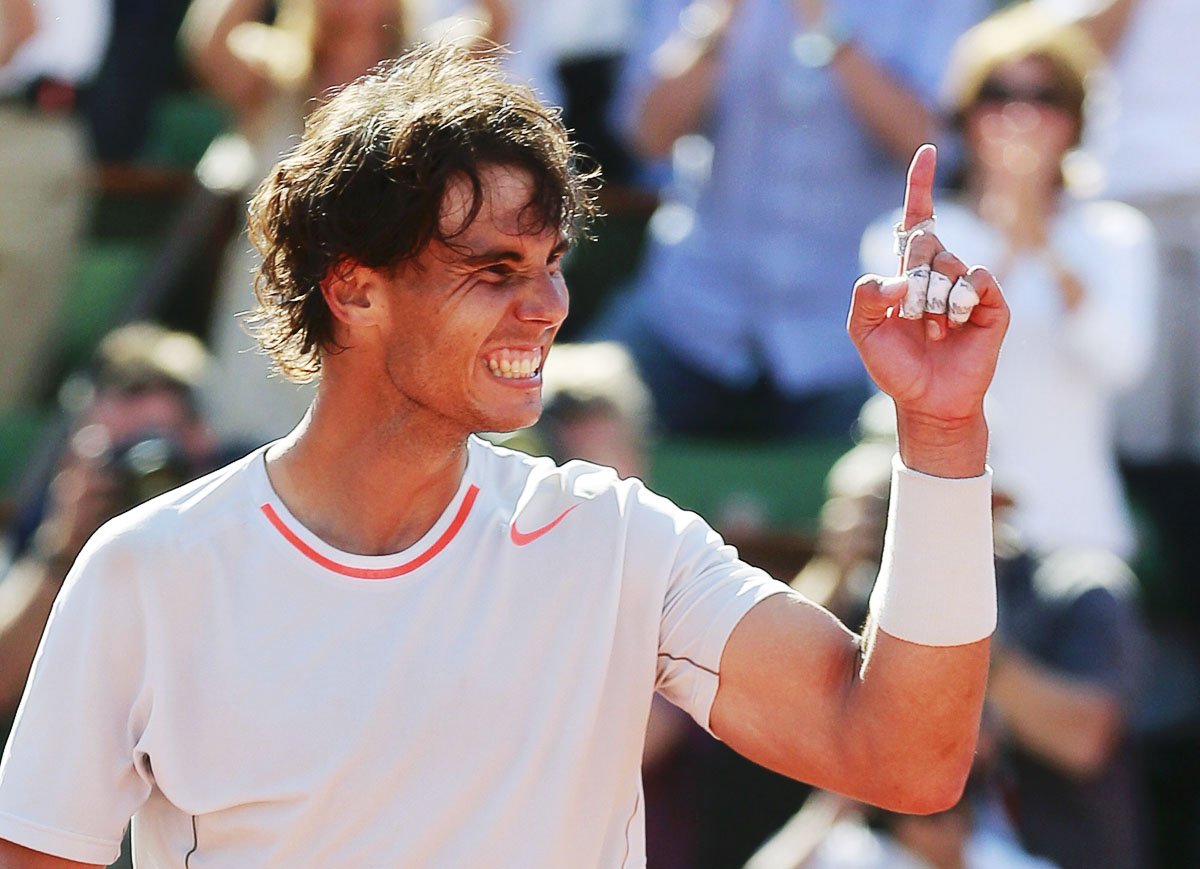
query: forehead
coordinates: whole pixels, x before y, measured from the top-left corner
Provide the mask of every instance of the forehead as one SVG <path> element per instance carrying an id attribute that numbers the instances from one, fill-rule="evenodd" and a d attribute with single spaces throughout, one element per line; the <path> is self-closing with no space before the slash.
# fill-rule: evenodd
<path id="1" fill-rule="evenodd" d="M 475 202 L 475 191 L 469 178 L 464 175 L 455 176 L 448 182 L 439 213 L 439 226 L 443 236 L 453 240 L 455 244 L 470 247 L 502 237 L 511 243 L 550 240 L 555 243 L 560 237 L 559 226 L 545 225 L 541 216 L 531 210 L 535 194 L 535 184 L 529 172 L 519 167 L 487 164 L 479 169 L 481 200 L 478 214 L 466 225 Z"/>

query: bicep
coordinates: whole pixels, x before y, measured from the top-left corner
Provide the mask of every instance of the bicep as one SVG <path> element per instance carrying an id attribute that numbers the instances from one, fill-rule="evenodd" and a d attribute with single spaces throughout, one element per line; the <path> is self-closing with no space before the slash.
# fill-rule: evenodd
<path id="1" fill-rule="evenodd" d="M 0 839 L 0 869 L 102 869 L 100 864 L 80 863 L 29 849 L 4 839 Z"/>
<path id="2" fill-rule="evenodd" d="M 752 608 L 729 637 L 720 665 L 719 683 L 710 718 L 711 731 L 740 753 L 760 764 L 791 777 L 896 811 L 925 813 L 944 810 L 958 800 L 975 750 L 989 648 L 987 640 L 949 647 L 927 646 L 900 639 L 868 625 L 866 641 L 849 631 L 833 615 L 798 595 L 775 595 Z"/>
<path id="3" fill-rule="evenodd" d="M 711 730 L 739 753 L 771 769 L 810 781 L 824 778 L 824 768 L 837 765 L 836 759 L 841 751 L 844 707 L 861 661 L 861 641 L 829 612 L 797 594 L 779 594 L 762 601 L 750 610 L 730 635 L 721 659 L 718 688 L 710 718 Z"/>

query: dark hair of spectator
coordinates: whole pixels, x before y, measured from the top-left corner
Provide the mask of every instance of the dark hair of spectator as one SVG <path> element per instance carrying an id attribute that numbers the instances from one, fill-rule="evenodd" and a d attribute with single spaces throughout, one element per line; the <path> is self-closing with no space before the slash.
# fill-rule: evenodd
<path id="1" fill-rule="evenodd" d="M 302 140 L 269 174 L 250 204 L 249 231 L 263 261 L 254 285 L 259 307 L 251 319 L 251 330 L 285 376 L 300 382 L 319 373 L 322 352 L 336 352 L 332 318 L 320 288 L 331 269 L 357 264 L 376 269 L 393 269 L 418 256 L 432 240 L 449 244 L 473 223 L 483 204 L 482 168 L 499 164 L 528 171 L 534 190 L 522 216 L 531 235 L 556 226 L 570 239 L 576 238 L 595 214 L 596 171 L 584 168 L 556 110 L 543 106 L 528 87 L 508 82 L 494 54 L 481 54 L 446 44 L 418 47 L 398 60 L 385 62 L 335 95 L 309 117 Z M 473 188 L 473 204 L 462 225 L 446 228 L 438 222 L 447 184 L 464 175 Z"/>
<path id="2" fill-rule="evenodd" d="M 956 126 L 961 126 L 966 114 L 976 106 L 996 70 L 1008 64 L 1029 58 L 1041 59 L 1054 71 L 1057 88 L 1061 89 L 1061 106 L 1073 116 L 1078 137 L 1084 123 L 1087 97 L 1093 75 L 1104 67 L 1103 54 L 1082 28 L 1056 20 L 1034 3 L 1022 2 L 1006 8 L 967 31 L 956 43 L 943 84 L 943 99 Z"/>

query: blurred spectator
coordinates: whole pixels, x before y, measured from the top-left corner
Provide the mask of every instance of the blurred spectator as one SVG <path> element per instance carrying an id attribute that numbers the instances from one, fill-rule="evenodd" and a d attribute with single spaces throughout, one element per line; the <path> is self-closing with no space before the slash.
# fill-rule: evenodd
<path id="1" fill-rule="evenodd" d="M 694 210 L 666 209 L 652 223 L 656 235 L 630 299 L 619 300 L 600 333 L 628 342 L 654 395 L 661 423 L 669 432 L 702 435 L 844 434 L 866 394 L 866 377 L 844 332 L 848 293 L 856 273 L 855 238 L 900 185 L 899 162 L 937 134 L 931 105 L 951 41 L 990 8 L 985 0 L 904 0 L 883 4 L 846 0 L 658 0 L 648 5 L 640 45 L 632 54 L 617 109 L 627 136 L 645 158 L 664 156 L 684 134 L 702 133 L 711 140 L 711 170 L 697 170 L 699 189 Z"/>
<path id="2" fill-rule="evenodd" d="M 1013 520 L 1028 546 L 1046 554 L 1067 546 L 1103 547 L 1128 560 L 1135 553 L 1136 537 L 1116 465 L 1113 416 L 1117 394 L 1131 387 L 1147 369 L 1153 340 L 1157 286 L 1152 229 L 1143 215 L 1117 202 L 1075 200 L 1063 187 L 1063 160 L 1082 135 L 1087 82 L 1102 58 L 1083 30 L 1055 23 L 1030 4 L 1016 4 L 976 27 L 958 43 L 947 79 L 946 97 L 965 138 L 966 154 L 965 197 L 940 205 L 937 234 L 969 263 L 991 262 L 1014 315 L 987 402 L 991 436 L 990 454 L 998 482 L 1016 501 Z M 894 268 L 890 228 L 894 215 L 871 226 L 862 239 L 863 265 L 868 272 Z"/>
<path id="3" fill-rule="evenodd" d="M 1023 550 L 1007 523 L 1015 505 L 997 477 L 995 500 L 999 626 L 993 640 L 993 661 L 987 709 L 997 727 L 1000 761 L 1011 777 L 1013 820 L 1022 843 L 1031 853 L 1048 858 L 1065 869 L 1134 868 L 1145 865 L 1144 795 L 1131 729 L 1145 672 L 1146 635 L 1138 611 L 1136 581 L 1126 564 L 1104 549 L 1070 549 L 1043 556 Z M 865 570 L 876 572 L 882 545 L 890 483 L 890 459 L 895 448 L 892 400 L 880 395 L 867 403 L 860 419 L 866 437 L 831 469 L 818 558 L 793 580 L 793 586 L 847 621 L 865 615 L 870 584 L 854 581 Z"/>
<path id="4" fill-rule="evenodd" d="M 1050 858 L 1065 869 L 1134 868 L 1147 865 L 1145 799 L 1130 729 L 1144 676 L 1145 634 L 1138 615 L 1136 580 L 1125 563 L 1103 550 L 1075 549 L 1038 559 L 1016 551 L 998 561 L 999 628 L 993 642 L 993 661 L 987 701 L 1001 723 L 1015 791 L 1015 821 L 1023 842 L 1032 852 Z"/>
<path id="5" fill-rule="evenodd" d="M 626 350 L 621 345 L 611 342 L 555 345 L 543 372 L 543 416 L 533 430 L 548 454 L 560 461 L 578 458 L 613 467 L 621 476 L 645 478 L 648 469 L 650 433 L 653 421 L 653 409 L 649 394 Z"/>
<path id="6" fill-rule="evenodd" d="M 753 856 L 744 869 L 1055 869 L 1054 864 L 1026 853 L 1011 839 L 980 822 L 969 795 L 947 811 L 925 816 L 904 815 L 857 805 L 841 797 L 823 792 L 815 792 L 791 821 Z"/>
<path id="7" fill-rule="evenodd" d="M 514 76 L 533 85 L 546 103 L 563 107 L 565 123 L 588 154 L 603 166 L 606 184 L 630 182 L 634 171 L 630 155 L 609 125 L 608 108 L 620 63 L 634 37 L 636 0 L 438 0 L 427 0 L 426 12 L 440 19 L 431 36 L 436 37 L 438 31 L 463 32 L 465 28 L 483 38 L 507 46 L 513 53 L 505 59 Z"/>
<path id="8" fill-rule="evenodd" d="M 189 0 L 113 0 L 113 24 L 110 42 L 103 63 L 89 89 L 85 107 L 95 158 L 103 162 L 133 162 L 141 158 L 152 124 L 155 108 L 163 96 L 182 83 L 176 36 Z"/>
<path id="9" fill-rule="evenodd" d="M 6 312 L 0 323 L 0 343 L 5 355 L 4 377 L 0 381 L 0 410 L 40 398 L 45 346 L 53 337 L 53 323 L 73 267 L 85 223 L 87 206 L 87 136 L 80 112 L 81 93 L 101 63 L 112 17 L 108 0 L 0 0 L 0 308 Z"/>
<path id="10" fill-rule="evenodd" d="M 1200 353 L 1193 339 L 1200 317 L 1200 183 L 1200 162 L 1192 145 L 1200 136 L 1200 98 L 1193 84 L 1200 75 L 1200 61 L 1193 47 L 1200 32 L 1200 6 L 1190 0 L 1040 0 L 1041 5 L 1058 14 L 1084 14 L 1083 23 L 1111 44 L 1114 92 L 1093 124 L 1087 143 L 1100 162 L 1103 194 L 1133 204 L 1153 221 L 1158 239 L 1163 277 L 1152 373 L 1123 401 L 1121 447 L 1130 458 L 1146 462 L 1184 460 L 1200 466 Z"/>
<path id="11" fill-rule="evenodd" d="M 116 329 L 100 343 L 90 396 L 83 404 L 43 506 L 31 541 L 0 576 L 0 741 L 6 741 L 33 655 L 51 606 L 66 573 L 86 540 L 107 519 L 215 467 L 219 460 L 213 436 L 200 415 L 195 392 L 210 359 L 196 338 L 144 322 Z"/>
<path id="12" fill-rule="evenodd" d="M 273 24 L 262 23 L 270 5 L 268 0 L 193 0 L 182 29 L 183 43 L 200 80 L 235 112 L 240 139 L 225 139 L 210 152 L 210 164 L 219 174 L 239 178 L 226 186 L 240 187 L 247 193 L 298 139 L 306 115 L 323 93 L 360 76 L 379 61 L 399 55 L 408 34 L 404 0 L 280 0 Z M 244 329 L 240 315 L 254 308 L 253 277 L 258 261 L 241 227 L 229 245 L 209 330 L 217 366 L 205 394 L 216 426 L 223 436 L 262 443 L 284 434 L 298 421 L 312 399 L 313 389 L 270 376 L 270 363 Z"/>

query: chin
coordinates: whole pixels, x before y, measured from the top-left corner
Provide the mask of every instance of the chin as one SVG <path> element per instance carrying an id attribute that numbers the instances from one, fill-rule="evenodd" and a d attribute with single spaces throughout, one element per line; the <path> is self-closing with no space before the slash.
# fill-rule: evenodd
<path id="1" fill-rule="evenodd" d="M 529 407 L 502 413 L 493 412 L 485 415 L 486 423 L 478 430 L 499 433 L 505 433 L 527 428 L 535 424 L 540 418 L 542 411 L 540 399 L 534 407 Z"/>

